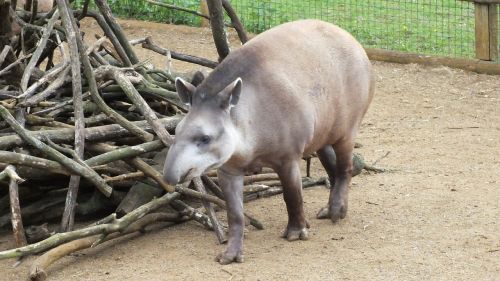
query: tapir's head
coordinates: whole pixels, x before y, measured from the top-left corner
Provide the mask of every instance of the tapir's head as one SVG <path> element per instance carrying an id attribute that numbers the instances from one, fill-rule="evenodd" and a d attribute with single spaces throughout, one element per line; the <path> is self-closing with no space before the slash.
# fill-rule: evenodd
<path id="1" fill-rule="evenodd" d="M 164 179 L 170 184 L 177 184 L 202 175 L 207 170 L 220 167 L 229 160 L 235 150 L 236 144 L 236 131 L 230 116 L 231 108 L 238 103 L 243 81 L 239 77 L 217 93 L 205 93 L 201 87 L 196 87 L 178 77 L 175 84 L 177 92 L 182 102 L 190 107 L 189 112 L 176 127 L 175 140 L 168 152 L 163 171 Z"/>

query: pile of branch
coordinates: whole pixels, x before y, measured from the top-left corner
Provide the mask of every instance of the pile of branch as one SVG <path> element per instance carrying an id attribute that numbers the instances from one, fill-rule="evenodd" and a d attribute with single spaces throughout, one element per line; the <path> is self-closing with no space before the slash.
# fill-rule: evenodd
<path id="1" fill-rule="evenodd" d="M 193 219 L 214 232 L 219 242 L 226 242 L 224 227 L 217 218 L 214 207 L 225 209 L 225 202 L 213 172 L 184 185 L 170 186 L 163 181 L 161 171 L 166 152 L 173 139 L 171 135 L 186 109 L 175 93 L 174 76 L 192 79 L 189 74 L 176 73 L 169 67 L 161 69 L 138 59 L 131 45 L 137 44 L 168 57 L 212 68 L 216 67 L 217 62 L 168 50 L 157 45 L 149 38 L 129 41 L 111 11 L 105 0 L 94 0 L 98 11 L 91 11 L 87 0 L 81 10 L 72 9 L 67 0 L 57 0 L 57 5 L 45 12 L 37 11 L 39 0 L 27 1 L 23 10 L 16 10 L 16 1 L 0 0 L 0 107 L 0 228 L 12 225 L 17 248 L 0 252 L 0 259 L 21 257 L 49 250 L 34 263 L 30 276 L 34 280 L 45 280 L 47 266 L 65 255 L 137 231 L 142 231 L 150 224 L 162 221 L 173 224 Z M 227 11 L 243 43 L 248 39 L 228 1 L 208 0 L 211 23 L 220 61 L 229 53 L 223 18 L 223 8 Z M 261 174 L 246 176 L 245 181 L 245 202 L 283 192 L 277 175 L 265 169 Z M 79 28 L 79 20 L 89 17 L 95 19 L 103 33 L 88 46 L 83 40 L 83 34 Z M 74 230 L 75 215 L 81 218 L 104 218 L 87 227 Z M 329 184 L 327 179 L 310 179 L 308 174 L 303 183 L 304 187 Z M 262 224 L 250 215 L 246 215 L 249 224 L 261 230 Z M 60 219 L 60 226 L 52 232 L 45 223 Z M 365 167 L 363 160 L 356 156 L 359 171 Z M 7 17 L 13 21 L 3 21 Z"/>

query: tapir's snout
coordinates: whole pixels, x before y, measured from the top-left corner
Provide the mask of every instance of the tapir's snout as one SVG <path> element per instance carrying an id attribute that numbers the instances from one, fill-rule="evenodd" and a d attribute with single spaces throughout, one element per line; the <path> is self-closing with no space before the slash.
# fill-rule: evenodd
<path id="1" fill-rule="evenodd" d="M 166 167 L 165 166 L 163 173 L 163 178 L 166 183 L 170 185 L 175 185 L 179 183 L 180 181 L 180 176 L 177 174 L 173 172 L 173 169 L 169 169 Z"/>
<path id="2" fill-rule="evenodd" d="M 172 151 L 172 146 L 170 150 L 167 154 L 167 156 L 164 164 L 163 173 L 163 177 L 164 181 L 171 185 L 175 185 L 179 183 L 181 180 L 181 173 L 179 168 L 176 164 L 176 158 L 177 158 L 174 151 Z"/>
<path id="3" fill-rule="evenodd" d="M 163 178 L 165 182 L 172 185 L 180 184 L 189 181 L 195 177 L 200 176 L 201 173 L 199 174 L 195 164 L 194 164 L 192 155 L 186 154 L 185 146 L 180 146 L 173 144 L 167 154 L 164 166 L 163 173 Z"/>

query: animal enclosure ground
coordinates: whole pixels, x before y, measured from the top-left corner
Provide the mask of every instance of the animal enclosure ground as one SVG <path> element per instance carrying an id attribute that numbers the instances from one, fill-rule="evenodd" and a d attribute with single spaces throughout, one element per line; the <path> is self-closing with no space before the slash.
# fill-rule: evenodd
<path id="1" fill-rule="evenodd" d="M 288 242 L 278 236 L 286 223 L 286 209 L 281 196 L 258 200 L 247 204 L 246 209 L 262 221 L 266 228 L 260 232 L 249 226 L 245 241 L 245 263 L 222 266 L 212 260 L 225 247 L 218 245 L 214 235 L 194 222 L 167 228 L 156 228 L 144 235 L 137 234 L 65 257 L 48 270 L 50 280 L 260 280 L 499 280 L 500 269 L 500 77 L 476 74 L 447 68 L 391 64 L 374 62 L 377 83 L 375 97 L 365 119 L 357 141 L 364 145 L 358 150 L 369 164 L 389 152 L 377 165 L 397 171 L 379 174 L 362 174 L 354 178 L 350 187 L 349 210 L 347 218 L 335 225 L 326 220 L 315 220 L 315 214 L 327 202 L 328 192 L 323 186 L 304 191 L 306 215 L 311 225 L 309 241 Z M 151 35 L 158 44 L 177 51 L 217 59 L 208 28 L 204 29 L 125 20 L 122 24 L 130 39 Z M 33 257 L 29 257 L 18 268 L 12 268 L 13 260 L 0 260 L 0 280 L 25 280 Z M 165 58 L 137 48 L 141 59 L 150 57 L 155 64 L 164 64 Z M 4 231 L 0 237 L 0 251 L 13 247 L 12 237 Z M 88 37 L 93 35 L 93 22 L 85 21 L 83 25 Z M 185 71 L 193 68 L 189 64 L 174 62 L 175 69 Z M 324 176 L 318 160 L 314 160 L 314 176 Z"/>

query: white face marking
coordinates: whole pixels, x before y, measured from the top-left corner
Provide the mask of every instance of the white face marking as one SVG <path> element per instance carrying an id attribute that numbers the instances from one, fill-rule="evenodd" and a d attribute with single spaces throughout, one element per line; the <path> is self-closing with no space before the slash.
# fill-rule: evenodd
<path id="1" fill-rule="evenodd" d="M 231 122 L 229 126 L 225 126 L 221 118 L 214 118 L 219 120 L 208 121 L 207 116 L 199 116 L 195 117 L 187 116 L 178 125 L 176 131 L 176 138 L 167 155 L 164 170 L 164 177 L 171 183 L 176 183 L 179 181 L 186 181 L 196 177 L 200 176 L 209 169 L 217 168 L 221 166 L 230 159 L 235 149 L 234 129 Z"/>

